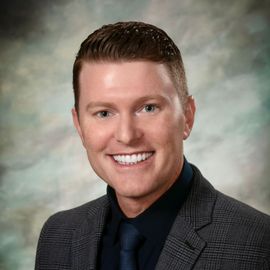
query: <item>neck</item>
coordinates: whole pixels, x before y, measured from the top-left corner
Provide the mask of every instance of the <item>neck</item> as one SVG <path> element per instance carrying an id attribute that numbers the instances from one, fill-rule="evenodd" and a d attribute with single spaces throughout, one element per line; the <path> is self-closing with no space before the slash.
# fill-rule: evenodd
<path id="1" fill-rule="evenodd" d="M 132 196 L 120 194 L 115 190 L 114 190 L 119 207 L 126 217 L 133 218 L 139 215 L 149 208 L 152 204 L 158 200 L 175 182 L 179 176 L 183 168 L 184 162 L 184 158 L 181 158 L 178 164 L 180 165 L 170 179 L 167 179 L 167 181 L 162 182 L 154 188 L 154 186 L 146 188 L 145 193 L 138 196 Z"/>
<path id="2" fill-rule="evenodd" d="M 125 216 L 129 218 L 133 218 L 139 215 L 147 209 L 150 205 L 149 203 L 144 203 L 135 199 L 125 198 L 126 199 L 121 198 L 117 198 L 118 203 L 120 208 L 125 215 Z"/>
<path id="3" fill-rule="evenodd" d="M 161 188 L 147 195 L 143 195 L 139 197 L 130 197 L 122 196 L 116 192 L 116 197 L 120 208 L 125 215 L 125 216 L 129 218 L 133 218 L 139 215 L 145 211 L 147 209 L 156 201 L 173 185 L 180 173 L 180 172 L 177 172 L 174 178 L 173 177 L 171 181 L 168 181 L 166 185 L 165 185 Z M 180 170 L 181 171 L 182 167 L 182 165 Z"/>

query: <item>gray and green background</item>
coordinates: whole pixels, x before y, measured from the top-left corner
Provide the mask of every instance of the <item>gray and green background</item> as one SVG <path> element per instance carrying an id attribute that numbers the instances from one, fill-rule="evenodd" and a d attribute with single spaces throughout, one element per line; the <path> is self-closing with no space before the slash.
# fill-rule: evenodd
<path id="1" fill-rule="evenodd" d="M 63 0 L 1 1 L 0 13 L 0 143 L 0 270 L 26 270 L 33 269 L 36 244 L 42 224 L 54 212 L 76 206 L 99 196 L 105 192 L 105 184 L 92 172 L 79 139 L 73 127 L 70 110 L 74 104 L 71 81 L 73 60 L 81 42 L 90 32 L 104 24 L 124 20 L 142 20 L 156 25 L 164 29 L 180 47 L 186 68 L 189 87 L 197 102 L 197 112 L 195 126 L 191 136 L 185 143 L 185 151 L 187 159 L 198 166 L 216 188 L 255 207 L 264 212 L 270 214 L 270 29 L 270 1 L 258 0 L 230 0 L 224 1 L 194 0 L 100 0 L 63 1 Z"/>

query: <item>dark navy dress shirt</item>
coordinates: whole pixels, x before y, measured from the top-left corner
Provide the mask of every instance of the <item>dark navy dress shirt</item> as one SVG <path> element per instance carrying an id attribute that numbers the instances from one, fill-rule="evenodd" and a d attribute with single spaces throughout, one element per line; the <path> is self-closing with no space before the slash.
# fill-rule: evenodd
<path id="1" fill-rule="evenodd" d="M 180 175 L 171 188 L 147 209 L 135 218 L 128 218 L 123 214 L 118 205 L 114 190 L 108 186 L 107 191 L 111 207 L 110 211 L 103 234 L 99 252 L 98 265 L 98 269 L 103 270 L 118 270 L 119 258 L 120 251 L 118 229 L 122 220 L 126 220 L 134 225 L 144 238 L 144 240 L 138 251 L 138 262 L 139 270 L 150 270 L 154 269 L 156 265 L 167 236 L 175 219 L 189 192 L 192 182 L 193 172 L 190 164 L 184 159 L 184 164 Z"/>

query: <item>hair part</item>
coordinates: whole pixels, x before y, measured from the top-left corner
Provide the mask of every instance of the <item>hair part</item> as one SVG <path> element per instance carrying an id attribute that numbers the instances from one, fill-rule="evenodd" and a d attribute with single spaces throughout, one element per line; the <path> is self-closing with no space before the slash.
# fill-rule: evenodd
<path id="1" fill-rule="evenodd" d="M 104 62 L 137 61 L 144 60 L 164 64 L 167 68 L 183 106 L 185 106 L 185 103 L 188 96 L 188 90 L 184 67 L 180 51 L 170 37 L 161 29 L 153 25 L 141 22 L 119 22 L 118 23 L 105 25 L 90 34 L 82 43 L 76 57 L 73 67 L 73 85 L 76 111 L 79 112 L 79 98 L 80 94 L 79 77 L 84 62 Z"/>

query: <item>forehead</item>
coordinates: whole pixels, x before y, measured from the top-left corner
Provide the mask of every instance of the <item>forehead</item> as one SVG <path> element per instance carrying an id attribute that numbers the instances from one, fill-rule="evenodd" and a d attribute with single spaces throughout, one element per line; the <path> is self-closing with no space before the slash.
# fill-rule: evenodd
<path id="1" fill-rule="evenodd" d="M 100 88 L 121 87 L 136 88 L 151 87 L 160 88 L 167 86 L 173 86 L 173 83 L 169 75 L 169 73 L 165 65 L 163 64 L 147 61 L 132 61 L 130 62 L 120 61 L 118 62 L 85 62 L 83 63 L 79 78 L 80 86 L 81 90 L 83 91 L 85 87 L 89 88 L 102 87 Z"/>
<path id="2" fill-rule="evenodd" d="M 145 61 L 134 61 L 130 62 L 92 62 L 83 64 L 79 79 L 80 89 L 80 95 L 79 104 L 80 110 L 85 111 L 90 103 L 99 103 L 114 104 L 113 106 L 118 108 L 131 107 L 143 100 L 146 101 L 154 98 L 156 99 L 165 101 L 169 104 L 181 104 L 179 97 L 165 65 L 153 62 Z"/>

